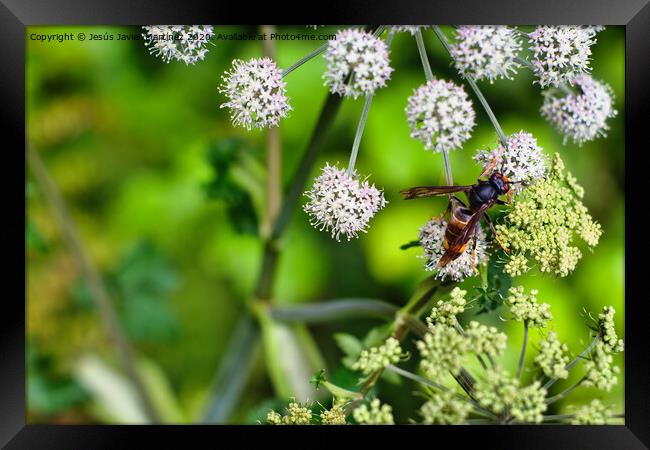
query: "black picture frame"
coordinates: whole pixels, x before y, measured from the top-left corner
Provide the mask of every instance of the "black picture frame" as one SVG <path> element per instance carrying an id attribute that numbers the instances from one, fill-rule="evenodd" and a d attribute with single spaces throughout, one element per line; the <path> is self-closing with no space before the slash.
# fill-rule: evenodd
<path id="1" fill-rule="evenodd" d="M 625 426 L 573 426 L 561 425 L 501 427 L 491 426 L 459 427 L 437 427 L 434 434 L 429 427 L 312 427 L 247 427 L 244 434 L 239 426 L 63 426 L 26 424 L 25 308 L 18 295 L 5 295 L 0 336 L 2 379 L 0 386 L 0 443 L 8 448 L 122 448 L 145 438 L 149 447 L 159 444 L 161 448 L 198 443 L 197 435 L 218 447 L 233 438 L 242 443 L 256 435 L 265 439 L 275 437 L 299 443 L 311 438 L 295 434 L 324 432 L 339 440 L 345 438 L 341 433 L 362 435 L 364 439 L 383 439 L 390 433 L 422 434 L 423 443 L 468 442 L 468 438 L 476 439 L 492 448 L 587 449 L 628 449 L 647 448 L 650 444 L 650 351 L 647 343 L 650 336 L 644 312 L 647 302 L 642 290 L 645 263 L 641 262 L 643 234 L 635 235 L 631 227 L 636 224 L 643 226 L 643 208 L 644 170 L 637 157 L 648 152 L 646 132 L 650 98 L 647 83 L 650 78 L 650 7 L 647 0 L 497 1 L 464 1 L 452 0 L 421 2 L 416 0 L 344 2 L 336 0 L 321 4 L 316 18 L 290 16 L 299 12 L 295 7 L 283 8 L 276 3 L 257 5 L 240 2 L 214 2 L 204 5 L 189 2 L 114 0 L 110 1 L 54 0 L 46 1 L 0 0 L 0 19 L 2 34 L 0 74 L 0 112 L 6 170 L 3 178 L 4 217 L 10 231 L 3 236 L 4 249 L 12 251 L 5 259 L 15 261 L 13 254 L 26 256 L 18 235 L 24 232 L 25 216 L 10 210 L 5 203 L 17 210 L 24 208 L 24 182 L 7 176 L 22 171 L 26 174 L 26 160 L 20 158 L 18 149 L 25 145 L 25 71 L 26 25 L 73 24 L 220 23 L 379 23 L 566 24 L 570 23 L 624 25 L 626 30 L 625 112 L 626 116 L 626 214 L 625 284 L 626 288 L 625 353 Z M 25 266 L 13 263 L 5 268 L 5 283 L 18 285 L 26 274 Z"/>

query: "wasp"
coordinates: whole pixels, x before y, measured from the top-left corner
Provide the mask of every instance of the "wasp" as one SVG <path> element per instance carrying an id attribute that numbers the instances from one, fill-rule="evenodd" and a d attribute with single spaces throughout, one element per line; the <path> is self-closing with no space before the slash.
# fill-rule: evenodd
<path id="1" fill-rule="evenodd" d="M 474 260 L 476 256 L 476 231 L 481 218 L 485 219 L 498 245 L 508 254 L 508 251 L 499 240 L 491 218 L 486 211 L 495 204 L 506 205 L 510 203 L 511 185 L 521 182 L 510 180 L 498 170 L 494 170 L 496 166 L 496 160 L 478 177 L 476 184 L 470 185 L 448 186 L 421 186 L 399 191 L 404 195 L 404 199 L 422 198 L 437 195 L 450 195 L 450 200 L 443 216 L 451 211 L 451 217 L 446 228 L 443 244 L 445 251 L 437 264 L 439 269 L 460 257 L 465 251 L 470 240 L 473 239 L 473 246 Z M 468 200 L 469 206 L 453 193 L 464 192 Z M 507 195 L 507 202 L 500 200 L 499 196 Z M 452 208 L 452 201 L 458 202 L 458 207 Z M 491 172 L 487 180 L 481 180 L 481 178 Z"/>

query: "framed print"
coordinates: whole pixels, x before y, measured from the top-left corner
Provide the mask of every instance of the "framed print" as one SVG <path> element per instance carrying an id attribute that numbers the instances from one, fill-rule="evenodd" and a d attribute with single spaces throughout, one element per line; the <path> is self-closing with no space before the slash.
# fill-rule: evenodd
<path id="1" fill-rule="evenodd" d="M 283 17 L 276 10 L 240 5 L 177 8 L 173 2 L 130 4 L 120 1 L 94 4 L 3 2 L 2 96 L 8 167 L 25 169 L 23 181 L 7 179 L 9 196 L 25 214 L 7 214 L 24 233 L 24 300 L 8 295 L 3 336 L 2 443 L 9 448 L 113 448 L 137 436 L 170 446 L 209 433 L 217 445 L 224 433 L 299 434 L 308 444 L 319 433 L 364 434 L 440 433 L 449 439 L 469 436 L 498 448 L 648 448 L 648 359 L 641 249 L 644 235 L 634 236 L 631 225 L 643 224 L 644 165 L 635 158 L 644 152 L 649 8 L 644 1 L 571 4 L 463 3 L 354 6 L 333 4 L 317 19 Z M 7 281 L 15 283 L 22 268 L 8 263 Z"/>

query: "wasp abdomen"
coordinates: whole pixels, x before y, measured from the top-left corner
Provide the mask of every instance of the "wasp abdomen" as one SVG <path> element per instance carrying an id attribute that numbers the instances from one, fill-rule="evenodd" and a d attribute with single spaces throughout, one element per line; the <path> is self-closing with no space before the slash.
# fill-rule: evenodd
<path id="1" fill-rule="evenodd" d="M 450 249 L 448 244 L 455 241 L 461 235 L 472 216 L 472 212 L 469 208 L 459 207 L 454 210 L 445 232 L 445 238 L 443 244 L 445 249 L 450 251 L 456 257 L 460 256 L 464 251 L 467 245 L 467 241 Z"/>

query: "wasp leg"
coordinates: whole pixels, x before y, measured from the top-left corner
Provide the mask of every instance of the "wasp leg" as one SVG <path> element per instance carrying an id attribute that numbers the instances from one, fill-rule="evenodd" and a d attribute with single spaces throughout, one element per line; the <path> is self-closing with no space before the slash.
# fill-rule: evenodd
<path id="1" fill-rule="evenodd" d="M 494 156 L 489 166 L 481 173 L 478 178 L 480 179 L 482 177 L 486 175 L 490 172 L 496 167 L 497 163 L 497 160 Z"/>
<path id="2" fill-rule="evenodd" d="M 492 233 L 495 240 L 502 250 L 507 254 L 509 254 L 509 252 L 505 247 L 501 241 L 500 241 L 492 220 L 488 214 L 487 213 L 483 215 L 483 216 L 488 224 L 489 227 Z"/>
<path id="3" fill-rule="evenodd" d="M 463 207 L 467 207 L 467 205 L 461 199 L 456 196 L 452 196 L 451 199 L 456 201 L 462 205 Z"/>

